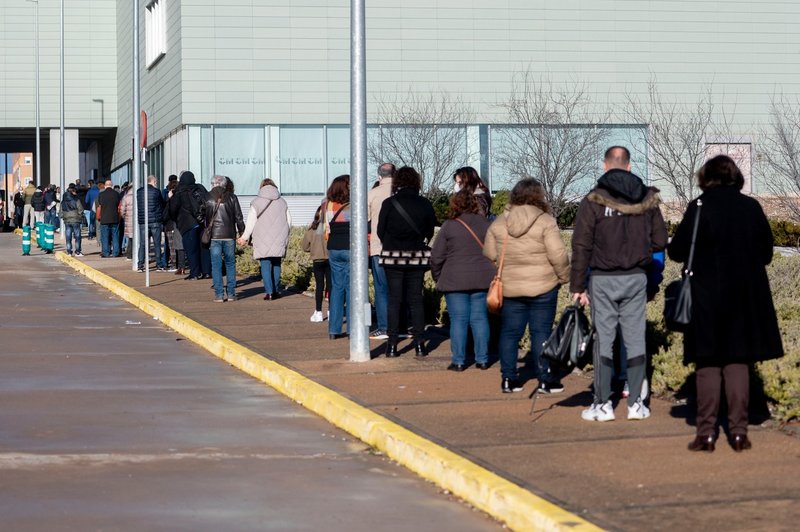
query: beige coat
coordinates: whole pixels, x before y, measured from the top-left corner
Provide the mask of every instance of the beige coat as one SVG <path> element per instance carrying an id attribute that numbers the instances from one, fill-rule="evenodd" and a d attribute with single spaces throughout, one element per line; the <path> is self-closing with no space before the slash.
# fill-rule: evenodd
<path id="1" fill-rule="evenodd" d="M 380 239 L 377 234 L 377 227 L 380 213 L 383 202 L 391 196 L 392 182 L 392 178 L 385 177 L 380 180 L 380 185 L 368 191 L 368 216 L 371 223 L 370 241 L 370 256 L 379 255 L 382 249 L 382 244 Z"/>
<path id="2" fill-rule="evenodd" d="M 509 207 L 505 213 L 494 221 L 485 237 L 484 255 L 498 264 L 504 240 L 509 235 L 502 274 L 504 297 L 532 297 L 546 293 L 558 285 L 568 282 L 570 273 L 569 258 L 554 217 L 531 205 Z"/>

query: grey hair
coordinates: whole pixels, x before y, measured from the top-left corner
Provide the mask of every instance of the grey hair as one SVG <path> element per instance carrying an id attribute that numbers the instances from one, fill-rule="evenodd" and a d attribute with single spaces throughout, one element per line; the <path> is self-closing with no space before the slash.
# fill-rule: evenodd
<path id="1" fill-rule="evenodd" d="M 219 175 L 214 175 L 211 180 L 212 187 L 218 187 L 227 188 L 228 180 L 227 176 Z"/>

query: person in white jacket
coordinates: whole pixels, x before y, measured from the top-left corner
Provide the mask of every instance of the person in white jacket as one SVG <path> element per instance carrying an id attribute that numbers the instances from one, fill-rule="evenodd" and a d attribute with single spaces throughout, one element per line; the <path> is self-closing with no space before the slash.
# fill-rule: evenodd
<path id="1" fill-rule="evenodd" d="M 279 286 L 282 258 L 285 257 L 289 239 L 289 232 L 291 225 L 291 219 L 286 201 L 282 197 L 276 185 L 270 178 L 263 180 L 257 196 L 251 203 L 247 218 L 244 232 L 238 243 L 244 246 L 252 236 L 253 254 L 254 258 L 260 261 L 260 266 L 265 292 L 264 300 L 274 300 L 280 297 Z"/>

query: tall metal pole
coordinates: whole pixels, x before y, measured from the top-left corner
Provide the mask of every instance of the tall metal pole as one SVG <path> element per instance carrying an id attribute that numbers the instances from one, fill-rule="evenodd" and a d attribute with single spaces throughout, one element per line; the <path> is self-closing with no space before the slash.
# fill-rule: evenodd
<path id="1" fill-rule="evenodd" d="M 352 308 L 349 313 L 352 323 L 348 323 L 348 331 L 350 335 L 350 361 L 361 362 L 370 361 L 369 334 L 369 327 L 371 320 L 371 309 L 368 295 L 367 204 L 366 86 L 365 19 L 365 0 L 351 0 L 351 107 L 350 120 L 351 166 L 350 194 L 351 206 L 351 223 L 350 232 L 351 250 L 350 301 Z"/>
<path id="2" fill-rule="evenodd" d="M 65 134 L 64 130 L 65 116 L 65 86 L 64 63 L 64 0 L 61 0 L 60 5 L 60 168 L 59 185 L 62 192 L 65 191 L 64 183 L 65 175 Z"/>
<path id="3" fill-rule="evenodd" d="M 132 144 L 132 170 L 133 192 L 133 210 L 134 224 L 132 266 L 133 271 L 138 270 L 138 251 L 140 243 L 140 227 L 138 221 L 138 205 L 137 196 L 140 185 L 140 152 L 139 148 L 140 134 L 140 93 L 139 70 L 139 0 L 133 0 L 133 30 L 132 67 L 133 71 L 132 104 L 133 135 Z"/>
<path id="4" fill-rule="evenodd" d="M 36 181 L 37 185 L 42 185 L 41 178 L 41 160 L 40 155 L 41 151 L 40 138 L 40 87 L 39 76 L 40 72 L 39 61 L 39 0 L 35 0 L 35 90 L 35 104 L 36 134 L 35 147 L 36 153 L 35 157 L 36 175 Z"/>

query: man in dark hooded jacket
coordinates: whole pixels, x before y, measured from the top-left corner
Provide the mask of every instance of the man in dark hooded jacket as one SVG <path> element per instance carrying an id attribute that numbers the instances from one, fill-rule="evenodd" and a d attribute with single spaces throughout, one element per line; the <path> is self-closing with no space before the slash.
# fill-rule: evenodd
<path id="1" fill-rule="evenodd" d="M 201 185 L 196 183 L 194 174 L 189 171 L 183 171 L 180 175 L 175 193 L 169 202 L 169 214 L 181 234 L 184 247 L 190 269 L 189 275 L 184 279 L 189 280 L 204 278 L 211 278 L 211 262 L 209 250 L 202 245 L 200 238 L 205 223 L 204 212 L 204 204 L 208 197 L 208 191 Z"/>
<path id="2" fill-rule="evenodd" d="M 584 305 L 591 303 L 593 323 L 597 331 L 597 344 L 594 348 L 600 357 L 595 363 L 595 399 L 592 406 L 582 412 L 582 418 L 591 421 L 609 421 L 615 418 L 610 398 L 613 369 L 613 346 L 618 327 L 627 354 L 629 394 L 628 401 L 628 419 L 646 419 L 650 413 L 641 396 L 646 367 L 645 328 L 645 309 L 647 298 L 647 268 L 654 252 L 663 250 L 667 243 L 667 230 L 659 208 L 660 200 L 657 188 L 646 186 L 639 177 L 630 172 L 630 153 L 625 147 L 613 146 L 606 151 L 603 164 L 605 172 L 593 190 L 582 200 L 577 213 L 573 236 L 570 287 L 574 299 Z"/>

